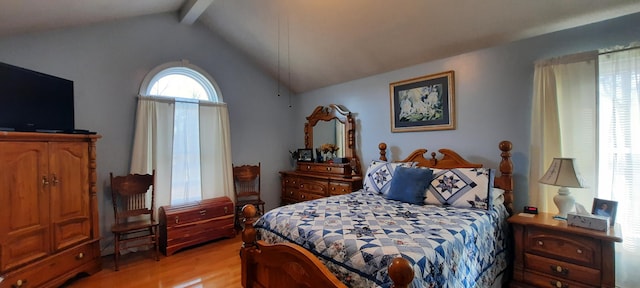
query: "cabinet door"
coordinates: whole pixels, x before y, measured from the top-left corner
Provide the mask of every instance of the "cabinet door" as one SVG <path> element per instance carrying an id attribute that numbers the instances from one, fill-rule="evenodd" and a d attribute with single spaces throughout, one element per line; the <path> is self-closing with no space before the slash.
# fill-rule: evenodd
<path id="1" fill-rule="evenodd" d="M 49 172 L 51 179 L 51 221 L 53 232 L 53 246 L 55 250 L 61 250 L 91 238 L 91 220 L 90 216 L 88 172 L 89 166 L 88 147 L 86 143 L 66 142 L 51 142 L 49 148 Z"/>
<path id="2" fill-rule="evenodd" d="M 0 142 L 0 272 L 46 256 L 50 251 L 49 201 L 50 199 L 49 190 L 47 146 L 46 142 Z"/>

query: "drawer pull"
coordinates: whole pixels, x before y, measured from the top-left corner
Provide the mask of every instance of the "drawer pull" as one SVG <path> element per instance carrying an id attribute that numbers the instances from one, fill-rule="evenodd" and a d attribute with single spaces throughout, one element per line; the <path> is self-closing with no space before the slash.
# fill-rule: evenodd
<path id="1" fill-rule="evenodd" d="M 301 199 L 305 199 L 305 195 L 303 193 L 301 196 Z"/>
<path id="2" fill-rule="evenodd" d="M 306 168 L 307 170 L 311 170 L 311 166 L 307 165 Z"/>
<path id="3" fill-rule="evenodd" d="M 299 187 L 303 189 L 304 188 L 304 184 L 300 184 L 300 186 Z"/>
<path id="4" fill-rule="evenodd" d="M 293 191 L 289 191 L 290 196 L 293 196 Z"/>
<path id="5" fill-rule="evenodd" d="M 335 187 L 331 187 L 331 190 L 334 191 L 335 191 Z"/>
<path id="6" fill-rule="evenodd" d="M 331 167 L 327 167 L 326 169 L 327 171 L 331 171 L 333 169 Z"/>
<path id="7" fill-rule="evenodd" d="M 20 280 L 17 280 L 15 284 L 12 285 L 13 288 L 17 288 L 21 287 L 26 284 L 27 284 L 27 280 L 23 280 L 19 279 Z"/>
<path id="8" fill-rule="evenodd" d="M 561 267 L 563 266 L 557 265 L 550 265 L 550 268 L 552 272 L 557 274 L 561 274 L 565 276 L 569 274 L 569 270 L 566 268 Z"/>
<path id="9" fill-rule="evenodd" d="M 537 242 L 538 246 L 543 246 L 544 245 L 543 241 L 539 241 Z"/>
<path id="10" fill-rule="evenodd" d="M 75 258 L 78 260 L 80 260 L 84 258 L 84 253 L 81 252 L 80 254 L 79 252 L 78 256 L 77 254 Z"/>
<path id="11" fill-rule="evenodd" d="M 579 249 L 578 248 L 576 252 L 579 254 L 583 254 L 583 250 Z"/>
<path id="12" fill-rule="evenodd" d="M 228 214 L 228 207 L 225 206 L 224 209 L 224 214 Z"/>
<path id="13" fill-rule="evenodd" d="M 550 281 L 550 285 L 551 283 L 552 287 L 563 288 L 568 288 L 569 286 L 568 284 L 564 284 L 560 281 Z"/>
<path id="14" fill-rule="evenodd" d="M 206 210 L 202 209 L 204 210 L 200 210 L 199 213 L 201 216 L 205 216 L 206 214 Z"/>
<path id="15" fill-rule="evenodd" d="M 175 218 L 175 223 L 178 224 L 179 224 L 179 218 L 177 215 Z"/>
<path id="16" fill-rule="evenodd" d="M 49 182 L 46 176 L 43 176 L 42 179 L 42 185 L 44 186 L 49 185 Z M 21 281 L 20 279 L 19 281 Z"/>

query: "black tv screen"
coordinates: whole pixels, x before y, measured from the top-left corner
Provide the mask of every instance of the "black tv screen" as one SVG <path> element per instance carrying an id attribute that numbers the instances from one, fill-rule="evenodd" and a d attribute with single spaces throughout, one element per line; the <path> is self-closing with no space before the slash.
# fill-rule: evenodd
<path id="1" fill-rule="evenodd" d="M 57 132 L 74 131 L 74 96 L 73 81 L 0 62 L 0 129 L 4 130 L 27 131 Z"/>

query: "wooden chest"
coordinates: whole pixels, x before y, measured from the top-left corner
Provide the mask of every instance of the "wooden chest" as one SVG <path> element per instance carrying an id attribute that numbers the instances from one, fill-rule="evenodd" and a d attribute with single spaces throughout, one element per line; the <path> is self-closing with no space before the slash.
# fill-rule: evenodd
<path id="1" fill-rule="evenodd" d="M 234 203 L 227 197 L 220 197 L 180 205 L 164 206 L 159 209 L 160 233 L 160 249 L 165 255 L 170 256 L 178 250 L 190 246 L 225 237 L 233 238 L 236 234 L 234 227 Z"/>

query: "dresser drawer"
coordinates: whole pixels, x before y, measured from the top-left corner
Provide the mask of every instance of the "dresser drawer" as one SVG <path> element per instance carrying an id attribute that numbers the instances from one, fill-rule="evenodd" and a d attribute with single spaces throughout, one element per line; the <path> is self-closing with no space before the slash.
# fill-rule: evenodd
<path id="1" fill-rule="evenodd" d="M 316 194 L 322 196 L 328 196 L 328 181 L 312 180 L 307 179 L 299 181 L 299 185 L 298 188 L 300 192 L 303 192 L 311 194 Z"/>
<path id="2" fill-rule="evenodd" d="M 287 176 L 288 177 L 284 177 L 282 181 L 283 187 L 293 187 L 297 188 L 298 186 L 299 179 L 297 177 L 293 177 Z"/>
<path id="3" fill-rule="evenodd" d="M 536 287 L 547 287 L 554 288 L 552 287 L 563 288 L 589 288 L 600 287 L 596 286 L 587 285 L 567 280 L 533 272 L 525 271 L 524 278 L 528 284 L 532 284 Z"/>
<path id="4" fill-rule="evenodd" d="M 300 201 L 306 201 L 318 199 L 324 198 L 326 196 L 310 193 L 300 192 L 299 191 L 297 200 Z"/>
<path id="5" fill-rule="evenodd" d="M 599 270 L 594 269 L 569 263 L 525 253 L 525 268 L 532 270 L 558 278 L 580 282 L 587 284 L 599 283 L 601 276 Z"/>
<path id="6" fill-rule="evenodd" d="M 298 162 L 298 170 L 300 171 L 307 172 L 328 174 L 343 175 L 351 175 L 352 171 L 351 166 L 347 164 L 338 164 L 316 163 L 307 163 L 303 164 Z"/>
<path id="7" fill-rule="evenodd" d="M 19 287 L 21 282 L 23 287 L 36 287 L 45 286 L 55 278 L 83 265 L 96 260 L 95 258 L 100 256 L 95 252 L 99 251 L 98 242 L 93 242 L 69 249 L 52 257 L 49 257 L 3 276 L 5 278 L 1 283 L 0 287 Z M 2 286 L 6 284 L 8 286 Z"/>
<path id="8" fill-rule="evenodd" d="M 555 231 L 530 227 L 527 231 L 527 235 L 525 245 L 525 252 L 536 254 L 563 261 L 570 262 L 576 264 L 589 266 L 600 270 L 600 263 L 601 247 L 598 241 L 594 239 L 571 234 L 563 234 Z"/>
<path id="9" fill-rule="evenodd" d="M 330 182 L 329 185 L 329 189 L 330 195 L 338 195 L 347 194 L 352 192 L 352 188 L 350 184 L 348 183 L 342 183 Z"/>

